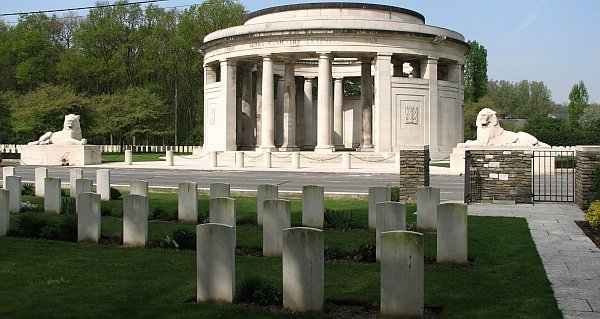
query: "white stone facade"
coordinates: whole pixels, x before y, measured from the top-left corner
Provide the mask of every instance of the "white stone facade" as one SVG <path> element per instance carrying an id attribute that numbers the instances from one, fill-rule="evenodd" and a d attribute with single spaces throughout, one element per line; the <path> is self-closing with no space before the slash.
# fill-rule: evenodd
<path id="1" fill-rule="evenodd" d="M 432 159 L 446 158 L 456 144 L 463 141 L 463 73 L 464 57 L 469 48 L 460 34 L 450 30 L 426 25 L 424 16 L 416 12 L 392 6 L 354 3 L 312 3 L 272 7 L 249 14 L 244 24 L 214 32 L 206 36 L 200 49 L 204 56 L 204 151 L 267 150 L 291 151 L 300 149 L 327 152 L 349 148 L 379 152 L 393 152 L 405 146 L 429 145 Z M 345 80 L 359 85 L 360 95 L 346 96 L 343 89 Z"/>

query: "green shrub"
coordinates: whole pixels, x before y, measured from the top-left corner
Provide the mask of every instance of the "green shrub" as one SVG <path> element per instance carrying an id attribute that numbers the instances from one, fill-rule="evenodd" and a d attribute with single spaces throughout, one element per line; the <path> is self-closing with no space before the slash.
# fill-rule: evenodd
<path id="1" fill-rule="evenodd" d="M 112 216 L 112 208 L 108 206 L 103 206 L 105 207 L 101 207 L 101 216 Z"/>
<path id="2" fill-rule="evenodd" d="M 400 187 L 396 186 L 394 187 L 392 187 L 390 191 L 391 191 L 391 201 L 398 202 L 400 201 Z"/>
<path id="3" fill-rule="evenodd" d="M 361 262 L 375 262 L 376 260 L 376 247 L 374 244 L 370 243 L 365 243 L 352 252 L 354 261 Z"/>
<path id="4" fill-rule="evenodd" d="M 69 197 L 70 195 L 70 191 L 67 189 L 61 188 L 61 197 Z"/>
<path id="5" fill-rule="evenodd" d="M 174 213 L 166 211 L 163 207 L 154 207 L 151 212 L 149 218 L 155 220 L 170 221 L 177 220 L 177 216 Z"/>
<path id="6" fill-rule="evenodd" d="M 77 241 L 78 231 L 77 216 L 73 215 L 69 215 L 60 222 L 58 226 L 58 239 L 73 242 Z"/>
<path id="7" fill-rule="evenodd" d="M 348 253 L 338 247 L 325 247 L 324 252 L 324 256 L 326 260 L 342 260 L 347 258 Z"/>
<path id="8" fill-rule="evenodd" d="M 25 196 L 34 196 L 35 194 L 35 187 L 33 183 L 23 183 L 22 186 L 21 194 Z"/>
<path id="9" fill-rule="evenodd" d="M 40 211 L 39 207 L 37 204 L 27 201 L 21 203 L 21 208 L 20 212 L 26 212 L 30 211 L 31 212 L 35 212 Z"/>
<path id="10" fill-rule="evenodd" d="M 595 175 L 596 181 L 595 179 L 596 189 L 596 199 L 600 200 L 600 167 L 599 165 L 596 169 Z"/>
<path id="11" fill-rule="evenodd" d="M 40 229 L 39 238 L 41 238 L 49 240 L 53 240 L 57 238 L 59 234 L 59 232 L 55 226 L 53 225 L 49 225 L 45 226 Z"/>
<path id="12" fill-rule="evenodd" d="M 117 189 L 112 187 L 110 189 L 110 200 L 117 200 L 121 198 L 122 196 L 121 192 Z"/>
<path id="13" fill-rule="evenodd" d="M 600 230 L 600 201 L 596 201 L 592 202 L 585 215 L 586 220 L 587 220 L 592 228 L 596 230 Z"/>
<path id="14" fill-rule="evenodd" d="M 260 305 L 281 305 L 282 299 L 282 294 L 272 283 L 268 282 L 261 276 L 250 275 L 250 276 L 244 278 L 241 282 L 235 299 L 240 302 L 250 303 Z"/>
<path id="15" fill-rule="evenodd" d="M 356 227 L 357 223 L 354 217 L 352 212 L 347 212 L 337 211 L 333 209 L 326 208 L 324 214 L 324 223 L 326 228 L 332 228 L 342 230 L 348 230 L 352 228 Z"/>
<path id="16" fill-rule="evenodd" d="M 42 230 L 45 229 L 46 234 L 49 230 L 47 228 L 52 226 L 48 216 L 40 214 L 30 213 L 22 214 L 18 224 L 18 229 L 17 234 L 21 236 L 35 238 L 41 238 Z"/>
<path id="17" fill-rule="evenodd" d="M 184 228 L 179 228 L 173 232 L 172 238 L 176 245 L 176 248 L 181 249 L 196 249 L 196 235 L 194 231 Z"/>
<path id="18" fill-rule="evenodd" d="M 257 225 L 257 221 L 255 217 L 251 216 L 241 216 L 236 219 L 236 225 Z"/>
<path id="19" fill-rule="evenodd" d="M 65 197 L 63 197 L 61 201 L 61 214 L 68 215 L 75 215 L 76 213 L 76 202 L 75 198 Z"/>

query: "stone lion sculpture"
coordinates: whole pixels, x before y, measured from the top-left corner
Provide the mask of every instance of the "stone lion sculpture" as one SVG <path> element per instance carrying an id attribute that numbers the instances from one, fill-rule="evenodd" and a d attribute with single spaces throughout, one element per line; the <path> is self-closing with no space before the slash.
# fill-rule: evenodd
<path id="1" fill-rule="evenodd" d="M 549 147 L 549 145 L 539 141 L 533 136 L 525 132 L 514 132 L 503 129 L 500 125 L 495 111 L 488 108 L 483 108 L 478 114 L 476 122 L 477 130 L 477 140 L 468 140 L 464 143 L 459 143 L 456 147 L 481 146 L 521 146 L 544 147 Z"/>
<path id="2" fill-rule="evenodd" d="M 65 115 L 65 119 L 63 124 L 63 128 L 61 131 L 53 132 L 48 132 L 43 135 L 36 141 L 28 143 L 30 145 L 45 145 L 49 144 L 64 145 L 80 145 L 87 144 L 87 140 L 82 138 L 82 134 L 79 120 L 81 116 L 73 114 Z"/>

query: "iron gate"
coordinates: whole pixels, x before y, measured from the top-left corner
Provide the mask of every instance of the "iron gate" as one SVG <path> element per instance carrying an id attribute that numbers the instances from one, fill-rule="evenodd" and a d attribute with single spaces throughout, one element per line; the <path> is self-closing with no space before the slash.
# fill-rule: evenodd
<path id="1" fill-rule="evenodd" d="M 481 177 L 478 171 L 472 164 L 473 159 L 471 155 L 470 151 L 465 151 L 465 164 L 464 187 L 464 203 L 469 203 L 473 201 L 481 201 Z"/>
<path id="2" fill-rule="evenodd" d="M 532 192 L 533 200 L 547 202 L 575 202 L 575 151 L 533 151 Z"/>

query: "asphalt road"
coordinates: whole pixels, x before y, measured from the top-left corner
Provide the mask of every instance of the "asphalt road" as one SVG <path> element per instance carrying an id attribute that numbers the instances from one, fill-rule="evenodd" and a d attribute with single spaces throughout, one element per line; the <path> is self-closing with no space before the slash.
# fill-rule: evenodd
<path id="1" fill-rule="evenodd" d="M 226 171 L 192 170 L 144 169 L 119 169 L 111 168 L 111 185 L 128 185 L 133 180 L 148 180 L 149 186 L 172 187 L 177 187 L 179 182 L 189 181 L 197 182 L 199 188 L 208 188 L 210 184 L 216 182 L 229 183 L 232 190 L 256 190 L 258 184 L 278 184 L 281 191 L 301 192 L 303 185 L 319 185 L 324 186 L 326 192 L 367 194 L 370 186 L 395 186 L 399 184 L 398 175 L 392 174 L 366 174 L 311 172 L 277 172 L 255 171 Z M 441 189 L 441 200 L 463 200 L 463 176 L 443 176 L 431 176 L 430 185 Z M 70 167 L 48 167 L 48 176 L 60 178 L 63 183 L 68 183 Z M 34 166 L 15 166 L 15 175 L 21 176 L 24 182 L 34 182 Z M 83 177 L 96 180 L 96 168 L 83 168 Z"/>

